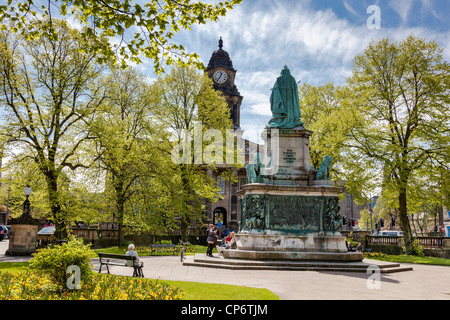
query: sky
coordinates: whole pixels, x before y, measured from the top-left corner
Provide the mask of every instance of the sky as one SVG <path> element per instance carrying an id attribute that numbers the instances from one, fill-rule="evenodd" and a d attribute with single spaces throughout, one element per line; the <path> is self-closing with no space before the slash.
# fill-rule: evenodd
<path id="1" fill-rule="evenodd" d="M 218 40 L 222 37 L 224 50 L 228 52 L 237 71 L 235 83 L 244 99 L 241 108 L 241 128 L 244 132 L 244 137 L 262 144 L 260 136 L 265 126 L 271 117 L 270 104 L 270 92 L 276 80 L 285 65 L 289 67 L 291 73 L 298 82 L 321 86 L 331 82 L 341 86 L 351 74 L 355 55 L 362 53 L 372 39 L 376 40 L 387 37 L 394 41 L 401 41 L 411 34 L 424 38 L 428 41 L 435 40 L 444 50 L 444 59 L 450 62 L 450 2 L 446 0 L 244 0 L 216 22 L 209 22 L 203 25 L 194 25 L 190 31 L 180 31 L 173 41 L 182 44 L 188 52 L 198 53 L 202 62 L 207 65 L 213 52 L 218 49 Z M 144 63 L 136 67 L 151 79 L 155 79 L 153 62 L 143 59 Z M 201 0 L 211 3 L 216 3 L 220 0 Z M 146 0 L 134 0 L 142 2 Z"/>
<path id="2" fill-rule="evenodd" d="M 228 52 L 237 71 L 235 83 L 244 99 L 241 108 L 241 129 L 245 130 L 244 136 L 255 142 L 261 142 L 260 135 L 265 125 L 271 119 L 270 102 L 270 91 L 284 66 L 287 65 L 296 80 L 314 85 L 323 85 L 329 82 L 339 85 L 345 83 L 347 77 L 351 75 L 353 58 L 364 51 L 370 41 L 387 37 L 393 41 L 399 41 L 411 34 L 424 38 L 428 41 L 434 40 L 443 48 L 445 60 L 450 61 L 450 2 L 443 0 L 244 0 L 241 4 L 236 6 L 217 22 L 209 22 L 204 25 L 194 26 L 191 31 L 183 31 L 178 34 L 176 40 L 185 46 L 188 51 L 198 53 L 202 61 L 206 66 L 214 50 L 218 49 L 218 41 L 221 36 L 224 43 L 223 49 Z M 139 67 L 149 73 L 154 66 L 150 63 Z M 372 9 L 374 4 L 379 10 L 379 15 Z"/>

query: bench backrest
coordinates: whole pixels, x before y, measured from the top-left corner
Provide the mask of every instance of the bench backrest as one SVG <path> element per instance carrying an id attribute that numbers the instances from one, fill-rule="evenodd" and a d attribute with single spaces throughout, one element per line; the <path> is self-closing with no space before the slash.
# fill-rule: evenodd
<path id="1" fill-rule="evenodd" d="M 104 253 L 98 253 L 99 258 L 106 258 L 115 259 L 128 260 L 132 261 L 137 259 L 136 258 L 135 256 L 130 256 L 118 254 Z"/>

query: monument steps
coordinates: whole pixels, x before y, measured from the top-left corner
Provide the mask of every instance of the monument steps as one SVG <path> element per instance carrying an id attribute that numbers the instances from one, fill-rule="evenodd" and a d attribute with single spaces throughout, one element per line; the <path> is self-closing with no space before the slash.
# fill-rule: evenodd
<path id="1" fill-rule="evenodd" d="M 375 261 L 363 262 L 336 262 L 314 261 L 271 261 L 267 260 L 263 261 L 235 259 L 228 259 L 221 256 L 207 257 L 203 254 L 196 254 L 194 258 L 190 257 L 183 262 L 183 266 L 192 266 L 212 268 L 217 268 L 235 270 L 269 270 L 292 271 L 317 271 L 340 272 L 360 272 L 367 273 L 368 267 L 376 265 L 382 273 L 388 273 L 408 271 L 412 271 L 413 267 L 403 267 L 396 263 Z"/>

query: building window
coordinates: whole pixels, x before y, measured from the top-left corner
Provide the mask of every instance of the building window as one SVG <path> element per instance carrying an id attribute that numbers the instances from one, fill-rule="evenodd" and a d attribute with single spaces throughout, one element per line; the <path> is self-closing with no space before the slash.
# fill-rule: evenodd
<path id="1" fill-rule="evenodd" d="M 225 179 L 223 177 L 219 177 L 218 176 L 217 181 L 218 186 L 220 189 L 218 193 L 221 194 L 225 194 Z"/>

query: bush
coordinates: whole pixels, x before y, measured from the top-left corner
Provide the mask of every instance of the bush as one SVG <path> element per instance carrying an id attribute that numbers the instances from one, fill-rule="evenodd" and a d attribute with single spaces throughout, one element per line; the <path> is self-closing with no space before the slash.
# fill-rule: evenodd
<path id="1" fill-rule="evenodd" d="M 156 244 L 167 245 L 171 245 L 172 243 L 172 241 L 170 240 L 163 240 L 156 242 Z"/>
<path id="2" fill-rule="evenodd" d="M 420 243 L 418 239 L 414 239 L 412 246 L 410 250 L 410 255 L 418 256 L 420 257 L 424 256 L 424 252 L 423 247 Z M 406 247 L 403 247 L 403 253 L 406 254 Z"/>
<path id="3" fill-rule="evenodd" d="M 90 245 L 84 245 L 82 239 L 78 239 L 74 237 L 70 237 L 67 243 L 63 243 L 62 245 L 55 245 L 38 251 L 30 262 L 29 267 L 32 271 L 45 274 L 59 287 L 65 288 L 68 277 L 67 271 L 68 267 L 73 265 L 79 267 L 80 271 L 81 281 L 86 281 L 92 274 L 91 264 L 90 261 L 96 254 L 90 249 Z"/>
<path id="4" fill-rule="evenodd" d="M 353 247 L 357 247 L 358 243 L 358 241 L 356 241 L 351 238 L 346 238 L 346 243 L 351 242 L 351 246 Z"/>

